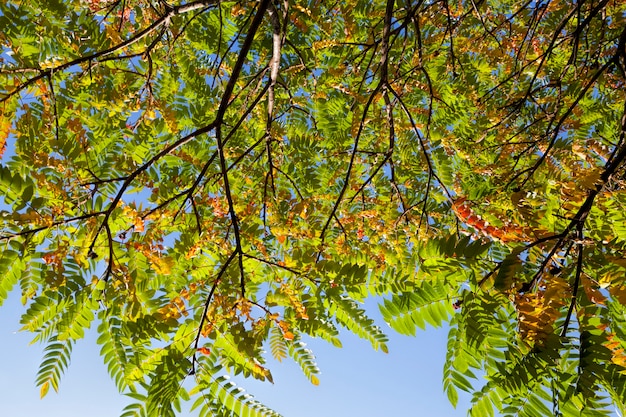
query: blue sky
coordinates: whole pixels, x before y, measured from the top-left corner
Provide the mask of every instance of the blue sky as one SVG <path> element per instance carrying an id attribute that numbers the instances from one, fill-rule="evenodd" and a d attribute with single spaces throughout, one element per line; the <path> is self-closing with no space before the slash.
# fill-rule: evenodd
<path id="1" fill-rule="evenodd" d="M 322 372 L 319 387 L 310 384 L 297 365 L 290 360 L 270 363 L 275 385 L 237 378 L 236 382 L 259 400 L 287 417 L 368 417 L 413 415 L 435 417 L 465 416 L 469 395 L 460 395 L 460 403 L 456 411 L 449 403 L 442 388 L 442 368 L 445 358 L 447 329 L 429 329 L 413 338 L 395 334 L 389 329 L 389 354 L 374 351 L 368 342 L 347 333 L 342 334 L 343 348 L 338 349 L 322 341 L 310 340 L 306 342 L 316 355 Z M 42 354 L 43 345 L 28 345 L 33 335 L 18 331 L 21 307 L 18 293 L 14 291 L 0 310 L 0 337 L 3 355 L 0 359 L 0 402 L 3 416 L 14 417 L 30 416 L 63 417 L 85 416 L 96 417 L 116 417 L 130 400 L 117 393 L 114 383 L 110 379 L 99 355 L 100 348 L 95 342 L 96 338 L 94 326 L 74 348 L 71 365 L 62 379 L 59 394 L 52 391 L 43 400 L 39 400 L 39 390 L 35 385 L 35 377 Z M 386 329 L 375 306 L 369 306 L 371 315 Z M 185 412 L 182 416 L 193 416 L 194 413 Z"/>

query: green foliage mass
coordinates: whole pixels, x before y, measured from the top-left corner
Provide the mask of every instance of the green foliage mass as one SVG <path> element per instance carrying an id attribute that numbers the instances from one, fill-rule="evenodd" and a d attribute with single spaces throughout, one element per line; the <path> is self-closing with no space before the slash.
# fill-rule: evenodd
<path id="1" fill-rule="evenodd" d="M 360 305 L 369 296 L 381 297 L 380 311 L 392 329 L 408 336 L 429 326 L 449 326 L 449 341 L 442 386 L 454 406 L 460 389 L 473 394 L 470 415 L 597 416 L 626 409 L 626 3 L 619 1 L 514 1 L 510 0 L 376 1 L 55 0 L 1 1 L 0 7 L 0 302 L 19 292 L 25 309 L 20 323 L 46 348 L 36 382 L 42 395 L 58 387 L 75 342 L 94 325 L 101 356 L 119 390 L 134 399 L 122 416 L 174 416 L 188 400 L 199 416 L 277 416 L 227 379 L 230 373 L 272 382 L 265 357 L 295 361 L 313 384 L 319 383 L 315 357 L 302 340 L 319 337 L 340 348 L 339 328 L 347 329 L 386 353 L 388 339 Z"/>

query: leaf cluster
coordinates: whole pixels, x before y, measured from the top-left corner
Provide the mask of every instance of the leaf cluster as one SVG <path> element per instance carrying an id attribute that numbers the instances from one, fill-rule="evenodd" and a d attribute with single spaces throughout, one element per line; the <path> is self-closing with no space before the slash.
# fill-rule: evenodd
<path id="1" fill-rule="evenodd" d="M 201 416 L 276 416 L 227 379 L 230 373 L 272 382 L 271 370 L 265 366 L 265 347 L 277 360 L 293 359 L 315 385 L 319 371 L 305 340 L 316 337 L 340 347 L 339 328 L 350 331 L 386 353 L 387 338 L 361 305 L 368 297 L 381 297 L 380 311 L 391 328 L 409 336 L 430 325 L 451 327 L 442 385 L 454 405 L 461 390 L 473 393 L 471 415 L 607 415 L 612 406 L 624 413 L 626 393 L 626 225 L 626 6 L 619 1 L 535 2 L 496 0 L 296 2 L 103 0 L 5 1 L 0 6 L 0 304 L 17 291 L 26 307 L 21 324 L 46 346 L 37 382 L 42 394 L 57 388 L 74 343 L 95 325 L 102 358 L 119 390 L 137 401 L 122 412 L 126 416 L 174 416 L 188 399 Z"/>

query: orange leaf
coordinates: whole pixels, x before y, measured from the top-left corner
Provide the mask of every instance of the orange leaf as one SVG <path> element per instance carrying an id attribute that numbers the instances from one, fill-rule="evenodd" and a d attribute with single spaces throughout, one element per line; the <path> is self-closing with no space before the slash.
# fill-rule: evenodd
<path id="1" fill-rule="evenodd" d="M 12 124 L 10 119 L 6 116 L 3 116 L 0 112 L 0 158 L 5 151 L 6 145 L 6 140 L 10 133 Z"/>
<path id="2" fill-rule="evenodd" d="M 600 292 L 599 288 L 600 287 L 583 274 L 581 277 L 581 282 L 584 290 L 589 300 L 593 303 L 599 305 L 605 305 L 606 297 Z"/>
<path id="3" fill-rule="evenodd" d="M 133 220 L 134 230 L 139 233 L 144 231 L 145 229 L 144 220 L 139 217 L 135 217 Z"/>
<path id="4" fill-rule="evenodd" d="M 209 348 L 203 346 L 197 349 L 198 351 L 199 352 L 204 355 L 208 355 L 207 356 L 211 354 L 211 352 Z"/>

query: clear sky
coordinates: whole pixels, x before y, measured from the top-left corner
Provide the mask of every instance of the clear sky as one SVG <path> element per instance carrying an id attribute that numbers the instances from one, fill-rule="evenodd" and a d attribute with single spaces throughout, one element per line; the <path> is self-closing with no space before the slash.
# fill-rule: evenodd
<path id="1" fill-rule="evenodd" d="M 236 382 L 262 402 L 287 417 L 350 417 L 415 416 L 444 417 L 465 416 L 470 396 L 461 394 L 460 405 L 456 410 L 450 405 L 442 388 L 442 371 L 446 350 L 447 329 L 429 329 L 413 338 L 395 334 L 388 328 L 390 353 L 375 352 L 368 343 L 346 332 L 342 335 L 343 349 L 337 349 L 323 341 L 309 340 L 308 345 L 315 353 L 322 371 L 319 387 L 310 384 L 297 365 L 289 359 L 280 363 L 270 362 L 275 384 L 240 379 Z M 100 348 L 96 343 L 95 327 L 74 347 L 71 365 L 62 379 L 59 394 L 52 390 L 43 400 L 39 400 L 39 390 L 35 385 L 35 376 L 42 357 L 42 344 L 28 345 L 33 335 L 18 331 L 21 307 L 18 293 L 14 292 L 0 309 L 0 339 L 2 344 L 0 362 L 0 415 L 8 417 L 44 416 L 49 417 L 117 417 L 128 402 L 129 398 L 119 395 L 99 355 Z M 375 308 L 369 308 L 371 314 L 383 328 L 387 327 L 382 321 Z M 194 416 L 186 411 L 183 416 Z"/>

